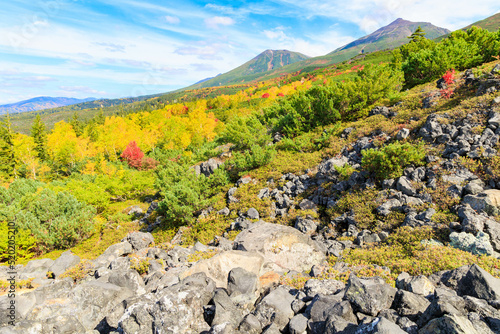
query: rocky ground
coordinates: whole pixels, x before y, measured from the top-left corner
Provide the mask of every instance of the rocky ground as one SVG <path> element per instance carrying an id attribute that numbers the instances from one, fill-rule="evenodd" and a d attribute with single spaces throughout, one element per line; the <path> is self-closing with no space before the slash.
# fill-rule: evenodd
<path id="1" fill-rule="evenodd" d="M 382 243 L 390 236 L 391 230 L 374 231 L 364 228 L 351 209 L 334 217 L 328 225 L 322 224 L 311 215 L 297 216 L 294 227 L 265 222 L 254 207 L 238 215 L 224 235 L 217 237 L 209 246 L 199 243 L 187 248 L 175 244 L 182 240 L 182 229 L 168 247 L 155 246 L 153 237 L 149 232 L 155 225 L 145 226 L 144 231 L 131 233 L 120 243 L 111 246 L 95 260 L 85 262 L 69 251 L 62 254 L 57 260 L 41 259 L 16 268 L 21 279 L 33 278 L 37 288 L 16 296 L 16 327 L 9 326 L 6 312 L 0 315 L 1 333 L 294 333 L 500 333 L 500 280 L 476 264 L 468 265 L 427 275 L 411 276 L 403 271 L 397 278 L 393 287 L 380 277 L 362 277 L 352 273 L 344 281 L 331 278 L 326 273 L 333 268 L 338 273 L 351 273 L 351 265 L 342 261 L 345 250 L 365 248 Z M 400 226 L 437 228 L 435 204 L 440 193 L 435 191 L 444 181 L 444 193 L 457 202 L 453 209 L 459 219 L 447 225 L 450 246 L 475 254 L 498 258 L 500 254 L 500 225 L 495 218 L 500 212 L 500 185 L 491 179 L 487 183 L 461 162 L 461 157 L 473 159 L 495 157 L 500 134 L 500 97 L 462 117 L 432 112 L 418 129 L 401 128 L 395 137 L 399 140 L 420 138 L 430 145 L 441 148 L 437 156 L 432 151 L 425 156 L 426 166 L 406 167 L 401 177 L 378 182 L 360 168 L 363 151 L 375 147 L 374 141 L 391 142 L 394 138 L 380 131 L 360 138 L 345 146 L 340 155 L 325 160 L 318 166 L 299 175 L 289 173 L 259 191 L 254 201 L 272 200 L 271 218 L 286 216 L 293 207 L 315 213 L 322 209 L 335 208 L 345 191 L 372 189 L 377 192 L 378 206 L 374 209 L 380 218 L 399 212 L 403 220 Z M 465 84 L 478 86 L 478 94 L 491 94 L 500 88 L 497 65 L 488 78 L 478 83 L 471 72 L 465 72 Z M 236 195 L 243 185 L 253 182 L 252 177 L 243 177 L 227 193 L 227 206 L 216 214 L 230 216 L 230 204 L 239 201 Z M 208 175 L 220 166 L 213 160 L 200 165 L 196 171 Z M 397 116 L 390 108 L 382 107 L 373 109 L 370 115 Z M 347 179 L 343 179 L 336 168 L 347 164 L 355 170 Z M 158 205 L 154 202 L 142 218 L 144 224 Z M 0 298 L 1 309 L 6 309 L 10 300 L 5 295 Z M 422 103 L 432 109 L 434 94 Z M 347 127 L 341 136 L 347 139 L 353 129 Z M 239 232 L 233 241 L 226 238 L 233 231 Z M 0 276 L 7 277 L 7 268 L 1 267 Z M 440 242 L 429 240 L 429 247 Z"/>

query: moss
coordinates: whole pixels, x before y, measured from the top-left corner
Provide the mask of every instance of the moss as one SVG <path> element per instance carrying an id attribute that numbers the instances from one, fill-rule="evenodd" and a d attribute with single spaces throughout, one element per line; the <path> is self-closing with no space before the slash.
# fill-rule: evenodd
<path id="1" fill-rule="evenodd" d="M 210 250 L 205 252 L 199 251 L 195 252 L 195 253 L 188 256 L 188 262 L 196 262 L 203 259 L 207 259 L 211 258 L 217 254 L 218 252 L 214 250 Z"/>
<path id="2" fill-rule="evenodd" d="M 318 151 L 310 153 L 298 153 L 286 151 L 278 151 L 278 152 L 272 161 L 266 165 L 249 172 L 249 175 L 260 180 L 267 180 L 270 178 L 279 179 L 283 174 L 290 173 L 298 174 L 299 175 L 304 173 L 306 169 L 313 168 L 321 162 L 322 158 L 322 154 Z"/>
<path id="3" fill-rule="evenodd" d="M 328 209 L 327 212 L 332 218 L 351 211 L 354 213 L 354 219 L 356 220 L 358 229 L 374 229 L 376 226 L 376 217 L 373 210 L 379 205 L 378 195 L 378 191 L 373 188 L 363 190 L 356 190 L 342 193 L 340 198 L 332 209 Z"/>
<path id="4" fill-rule="evenodd" d="M 60 277 L 63 278 L 70 277 L 75 282 L 81 281 L 82 280 L 91 274 L 93 268 L 92 264 L 88 261 L 87 260 L 83 260 L 83 261 L 65 271 Z"/>

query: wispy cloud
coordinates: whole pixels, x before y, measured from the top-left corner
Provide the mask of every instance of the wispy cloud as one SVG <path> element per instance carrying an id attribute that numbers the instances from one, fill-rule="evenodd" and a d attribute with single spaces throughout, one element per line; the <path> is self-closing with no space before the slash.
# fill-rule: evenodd
<path id="1" fill-rule="evenodd" d="M 179 24 L 181 22 L 179 18 L 175 16 L 167 16 L 169 15 L 165 16 L 165 20 L 170 24 Z"/>
<path id="2" fill-rule="evenodd" d="M 96 42 L 95 45 L 104 47 L 107 51 L 112 52 L 120 52 L 125 53 L 126 47 L 123 45 L 112 43 Z"/>
<path id="3" fill-rule="evenodd" d="M 206 18 L 204 21 L 207 27 L 214 29 L 219 29 L 219 26 L 229 26 L 234 24 L 235 22 L 232 18 L 228 17 L 215 16 L 215 17 Z"/>

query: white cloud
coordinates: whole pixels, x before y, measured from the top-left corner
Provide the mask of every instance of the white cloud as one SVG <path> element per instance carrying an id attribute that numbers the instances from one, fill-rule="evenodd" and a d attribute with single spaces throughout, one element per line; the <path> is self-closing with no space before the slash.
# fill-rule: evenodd
<path id="1" fill-rule="evenodd" d="M 170 24 L 178 24 L 180 23 L 180 19 L 178 17 L 174 16 L 167 16 L 169 15 L 165 16 L 165 20 Z"/>
<path id="2" fill-rule="evenodd" d="M 99 91 L 95 89 L 85 86 L 59 86 L 59 88 L 62 92 L 69 93 L 78 93 L 93 94 L 106 95 L 106 91 Z"/>
<path id="3" fill-rule="evenodd" d="M 215 16 L 215 17 L 206 18 L 204 21 L 207 27 L 214 29 L 218 29 L 219 25 L 226 26 L 233 25 L 235 22 L 232 18 L 228 17 Z"/>
<path id="4" fill-rule="evenodd" d="M 422 0 L 418 1 L 410 0 L 352 0 L 345 2 L 314 0 L 274 0 L 279 3 L 298 8 L 296 14 L 305 17 L 318 16 L 334 18 L 344 22 L 351 22 L 356 24 L 366 33 L 370 33 L 374 30 L 387 24 L 399 17 L 412 21 L 423 21 L 452 30 L 458 29 L 476 20 L 490 16 L 497 12 L 500 6 L 497 0 L 481 0 L 479 5 L 475 5 L 468 0 Z"/>

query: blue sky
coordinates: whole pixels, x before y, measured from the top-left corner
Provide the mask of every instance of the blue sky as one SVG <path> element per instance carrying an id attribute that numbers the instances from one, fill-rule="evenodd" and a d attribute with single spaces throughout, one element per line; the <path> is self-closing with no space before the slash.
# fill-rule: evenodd
<path id="1" fill-rule="evenodd" d="M 187 86 L 202 79 L 226 72 L 244 63 L 266 49 L 286 49 L 312 56 L 324 55 L 401 17 L 413 21 L 423 21 L 454 30 L 500 11 L 498 0 L 440 0 L 359 0 L 341 1 L 307 0 L 237 1 L 103 0 L 4 0 L 0 7 L 0 104 L 14 102 L 38 96 L 97 97 L 111 98 L 144 95 L 170 91 Z"/>

